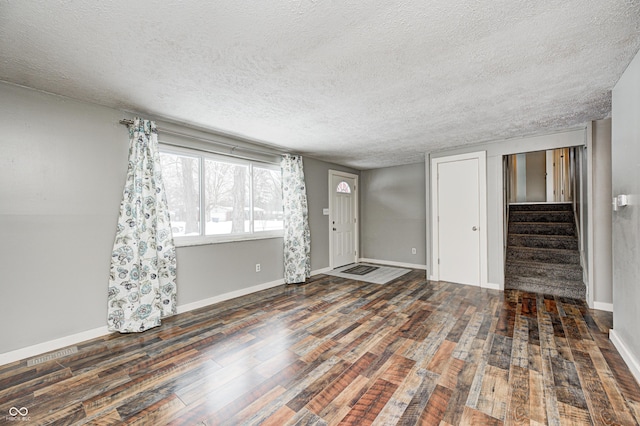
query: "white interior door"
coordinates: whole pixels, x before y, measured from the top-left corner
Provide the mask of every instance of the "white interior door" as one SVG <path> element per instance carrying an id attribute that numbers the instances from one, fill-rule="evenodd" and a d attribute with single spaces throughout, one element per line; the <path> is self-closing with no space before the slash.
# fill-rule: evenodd
<path id="1" fill-rule="evenodd" d="M 352 263 L 357 262 L 357 231 L 356 227 L 357 215 L 357 184 L 356 186 L 357 176 L 330 171 L 330 206 L 331 266 L 335 268 Z"/>
<path id="2" fill-rule="evenodd" d="M 440 161 L 436 163 L 436 207 L 435 211 L 437 231 L 437 267 L 439 280 L 471 285 L 480 286 L 482 281 L 481 234 L 481 195 L 480 186 L 481 166 L 479 158 L 468 158 L 449 161 Z"/>

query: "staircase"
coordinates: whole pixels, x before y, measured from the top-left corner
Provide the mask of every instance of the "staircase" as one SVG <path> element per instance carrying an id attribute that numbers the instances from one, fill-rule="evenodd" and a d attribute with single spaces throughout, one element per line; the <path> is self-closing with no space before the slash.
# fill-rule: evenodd
<path id="1" fill-rule="evenodd" d="M 507 251 L 505 270 L 505 289 L 514 289 L 584 300 L 586 291 L 584 283 L 573 212 L 571 204 L 520 204 L 510 205 L 509 212 Z"/>

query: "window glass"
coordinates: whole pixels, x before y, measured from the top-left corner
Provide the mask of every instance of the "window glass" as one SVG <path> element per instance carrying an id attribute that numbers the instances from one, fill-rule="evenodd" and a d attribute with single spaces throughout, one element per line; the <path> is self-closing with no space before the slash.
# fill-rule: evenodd
<path id="1" fill-rule="evenodd" d="M 170 213 L 173 234 L 179 243 L 184 237 L 185 244 L 202 244 L 219 240 L 251 238 L 263 236 L 281 236 L 283 228 L 283 215 L 281 177 L 281 170 L 278 166 L 179 148 L 169 148 L 161 146 L 160 156 Z"/>
<path id="2" fill-rule="evenodd" d="M 198 158 L 184 155 L 161 153 L 160 157 L 163 179 L 169 207 L 172 231 L 174 237 L 200 235 L 200 185 L 200 163 Z"/>
<path id="3" fill-rule="evenodd" d="M 337 187 L 336 191 L 339 193 L 351 193 L 351 189 L 348 183 L 344 181 L 341 181 L 337 186 Z"/>
<path id="4" fill-rule="evenodd" d="M 254 232 L 277 230 L 283 230 L 283 212 L 282 193 L 281 170 L 268 169 L 257 166 L 253 168 L 254 177 L 254 199 L 253 203 L 254 219 Z"/>
<path id="5" fill-rule="evenodd" d="M 206 235 L 211 235 L 250 232 L 250 213 L 249 209 L 250 189 L 250 183 L 248 173 L 249 166 L 205 159 L 205 201 Z"/>

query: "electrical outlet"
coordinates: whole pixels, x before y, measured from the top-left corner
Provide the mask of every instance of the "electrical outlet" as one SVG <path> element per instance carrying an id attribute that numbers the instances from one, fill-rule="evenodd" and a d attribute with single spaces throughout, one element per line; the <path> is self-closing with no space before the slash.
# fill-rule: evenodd
<path id="1" fill-rule="evenodd" d="M 256 264 L 255 268 L 256 272 L 260 272 L 261 270 L 261 266 L 258 262 L 258 264 Z"/>
<path id="2" fill-rule="evenodd" d="M 417 252 L 416 248 L 412 248 L 411 251 L 413 255 L 417 254 Z"/>

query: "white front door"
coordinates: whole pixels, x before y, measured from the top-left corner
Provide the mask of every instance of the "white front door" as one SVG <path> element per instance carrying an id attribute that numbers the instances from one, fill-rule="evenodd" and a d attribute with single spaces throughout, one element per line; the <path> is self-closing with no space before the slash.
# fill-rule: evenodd
<path id="1" fill-rule="evenodd" d="M 484 219 L 481 213 L 484 206 L 481 182 L 484 178 L 484 157 L 455 156 L 447 159 L 436 159 L 433 165 L 435 178 L 434 221 L 435 227 L 434 240 L 434 269 L 437 273 L 437 279 L 456 283 L 480 286 L 483 281 L 483 257 L 482 242 L 487 241 L 483 236 Z"/>
<path id="2" fill-rule="evenodd" d="M 357 262 L 357 195 L 357 176 L 342 172 L 330 171 L 329 175 L 330 205 L 331 267 L 335 268 L 352 263 Z"/>

